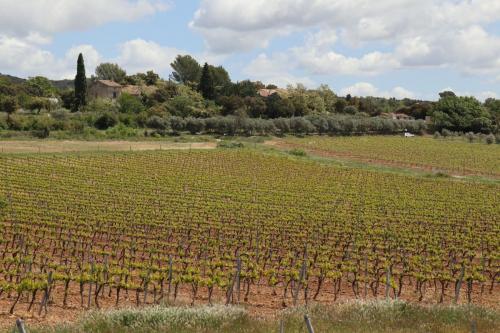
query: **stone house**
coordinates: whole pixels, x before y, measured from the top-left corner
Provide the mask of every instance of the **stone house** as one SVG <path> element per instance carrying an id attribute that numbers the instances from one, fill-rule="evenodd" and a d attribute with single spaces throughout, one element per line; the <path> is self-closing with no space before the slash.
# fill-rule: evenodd
<path id="1" fill-rule="evenodd" d="M 122 85 L 110 80 L 97 80 L 91 84 L 88 90 L 88 95 L 89 99 L 95 99 L 99 98 L 115 100 L 122 94 L 122 89 L 123 89 Z"/>
<path id="2" fill-rule="evenodd" d="M 88 90 L 88 96 L 90 100 L 101 98 L 111 100 L 113 101 L 120 97 L 122 94 L 126 94 L 137 97 L 140 97 L 143 93 L 148 95 L 154 93 L 158 88 L 154 86 L 121 85 L 116 82 L 109 80 L 97 80 L 91 84 Z"/>

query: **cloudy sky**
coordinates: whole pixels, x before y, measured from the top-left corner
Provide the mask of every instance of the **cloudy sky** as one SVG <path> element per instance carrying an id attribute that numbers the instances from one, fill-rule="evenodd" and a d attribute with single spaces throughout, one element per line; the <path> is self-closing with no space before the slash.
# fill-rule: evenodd
<path id="1" fill-rule="evenodd" d="M 88 74 L 92 74 L 97 63 L 107 61 L 116 62 L 130 73 L 152 69 L 167 78 L 171 71 L 170 64 L 176 54 L 191 54 L 199 60 L 226 66 L 234 81 L 248 78 L 282 86 L 299 82 L 311 87 L 326 83 L 339 94 L 409 97 L 435 99 L 438 92 L 447 89 L 466 95 L 473 95 L 481 99 L 492 96 L 500 97 L 500 0 L 202 0 L 0 0 L 0 72 L 24 77 L 42 75 L 55 79 L 74 77 L 76 58 L 79 52 L 84 52 Z"/>

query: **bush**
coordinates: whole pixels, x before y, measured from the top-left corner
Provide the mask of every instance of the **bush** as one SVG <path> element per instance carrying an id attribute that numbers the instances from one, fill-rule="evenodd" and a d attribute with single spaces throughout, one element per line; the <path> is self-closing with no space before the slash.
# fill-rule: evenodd
<path id="1" fill-rule="evenodd" d="M 180 132 L 184 130 L 185 128 L 186 122 L 183 118 L 174 116 L 170 118 L 170 125 L 173 131 L 176 132 Z"/>
<path id="2" fill-rule="evenodd" d="M 442 132 L 442 136 L 446 138 L 447 137 L 451 137 L 453 135 L 452 131 L 451 131 L 447 129 L 443 129 Z"/>
<path id="3" fill-rule="evenodd" d="M 188 131 L 192 134 L 194 135 L 195 134 L 203 132 L 205 128 L 205 122 L 201 119 L 193 118 L 189 118 L 187 119 L 186 120 L 186 124 L 185 126 Z"/>
<path id="4" fill-rule="evenodd" d="M 222 141 L 218 143 L 217 147 L 219 148 L 232 149 L 239 148 L 243 148 L 244 146 L 244 144 L 240 142 L 228 141 Z"/>
<path id="5" fill-rule="evenodd" d="M 473 143 L 476 138 L 475 134 L 473 132 L 469 132 L 465 134 L 466 139 L 471 143 Z"/>
<path id="6" fill-rule="evenodd" d="M 116 139 L 127 138 L 136 137 L 138 133 L 135 129 L 131 128 L 128 127 L 122 124 L 119 124 L 119 125 L 108 129 L 106 132 L 106 137 L 110 139 Z"/>
<path id="7" fill-rule="evenodd" d="M 292 149 L 294 150 L 290 150 L 289 153 L 291 155 L 297 156 L 299 157 L 303 157 L 307 156 L 307 154 L 304 150 L 300 149 Z"/>
<path id="8" fill-rule="evenodd" d="M 140 100 L 140 99 L 134 96 L 127 94 L 122 94 L 118 99 L 119 111 L 122 113 L 136 114 L 140 113 L 146 109 Z"/>
<path id="9" fill-rule="evenodd" d="M 490 135 L 487 135 L 485 139 L 487 144 L 491 145 L 491 144 L 495 143 L 496 138 L 495 137 L 493 134 L 488 134 Z"/>
<path id="10" fill-rule="evenodd" d="M 152 116 L 147 120 L 146 125 L 148 128 L 160 130 L 164 130 L 167 128 L 167 124 L 166 120 L 158 116 Z"/>
<path id="11" fill-rule="evenodd" d="M 94 125 L 97 129 L 103 130 L 107 130 L 109 128 L 116 126 L 118 122 L 118 120 L 116 115 L 110 112 L 106 112 L 98 116 L 98 117 L 95 122 Z"/>
<path id="12" fill-rule="evenodd" d="M 434 134 L 434 138 L 437 139 L 441 139 L 442 137 L 441 132 L 440 134 L 437 130 Z"/>

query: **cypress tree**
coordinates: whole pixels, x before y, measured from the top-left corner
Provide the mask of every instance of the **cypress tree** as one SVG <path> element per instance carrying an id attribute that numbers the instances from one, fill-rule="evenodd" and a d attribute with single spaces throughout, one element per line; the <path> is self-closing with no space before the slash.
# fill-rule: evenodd
<path id="1" fill-rule="evenodd" d="M 213 77 L 208 64 L 206 62 L 202 70 L 202 73 L 198 89 L 205 99 L 211 100 L 215 99 L 215 93 L 214 82 Z"/>
<path id="2" fill-rule="evenodd" d="M 84 61 L 82 53 L 80 53 L 78 57 L 77 66 L 77 73 L 74 81 L 75 91 L 75 110 L 79 110 L 79 109 L 87 104 L 87 85 Z"/>

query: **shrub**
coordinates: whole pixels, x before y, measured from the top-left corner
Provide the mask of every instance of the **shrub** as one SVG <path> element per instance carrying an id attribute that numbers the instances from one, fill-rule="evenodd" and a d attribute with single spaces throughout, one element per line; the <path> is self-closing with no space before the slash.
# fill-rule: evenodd
<path id="1" fill-rule="evenodd" d="M 291 155 L 302 157 L 308 156 L 307 155 L 307 154 L 304 150 L 300 149 L 292 149 L 294 150 L 290 150 L 289 153 Z"/>
<path id="2" fill-rule="evenodd" d="M 434 138 L 437 139 L 443 138 L 442 137 L 441 132 L 440 134 L 437 130 L 434 134 Z"/>
<path id="3" fill-rule="evenodd" d="M 138 132 L 134 129 L 126 126 L 122 124 L 117 125 L 117 126 L 110 128 L 106 131 L 106 137 L 112 139 L 116 139 L 127 138 L 136 137 Z"/>
<path id="4" fill-rule="evenodd" d="M 466 139 L 471 143 L 473 143 L 476 137 L 474 133 L 470 132 L 469 132 L 465 134 Z"/>
<path id="5" fill-rule="evenodd" d="M 116 115 L 110 112 L 106 112 L 98 116 L 98 117 L 95 122 L 94 125 L 97 129 L 104 130 L 116 126 L 118 122 Z"/>
<path id="6" fill-rule="evenodd" d="M 449 130 L 447 129 L 443 129 L 442 132 L 442 136 L 446 138 L 446 137 L 450 137 L 454 134 Z"/>
<path id="7" fill-rule="evenodd" d="M 189 118 L 187 119 L 186 120 L 186 124 L 185 126 L 188 131 L 192 134 L 194 135 L 194 134 L 203 132 L 205 128 L 205 123 L 202 119 L 194 118 Z"/>
<path id="8" fill-rule="evenodd" d="M 239 148 L 243 148 L 244 146 L 244 144 L 240 142 L 228 141 L 222 141 L 218 143 L 217 147 L 219 148 L 232 149 Z"/>
<path id="9" fill-rule="evenodd" d="M 167 127 L 167 122 L 162 118 L 158 116 L 154 115 L 154 116 L 149 117 L 146 123 L 146 126 L 149 128 L 161 130 L 165 130 Z"/>
<path id="10" fill-rule="evenodd" d="M 490 135 L 487 135 L 485 139 L 487 144 L 491 145 L 491 144 L 495 143 L 496 138 L 495 137 L 493 134 L 488 134 Z"/>
<path id="11" fill-rule="evenodd" d="M 145 108 L 140 99 L 134 96 L 127 94 L 122 94 L 118 99 L 119 111 L 122 113 L 126 113 L 137 114 L 145 110 Z"/>
<path id="12" fill-rule="evenodd" d="M 350 115 L 354 115 L 354 114 L 358 113 L 358 109 L 354 106 L 348 106 L 343 109 L 343 113 L 350 114 Z"/>

